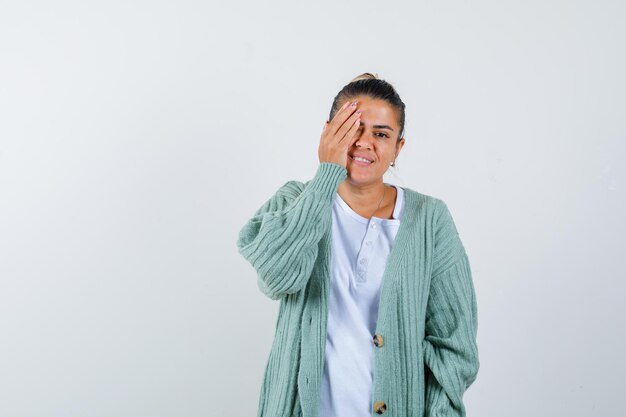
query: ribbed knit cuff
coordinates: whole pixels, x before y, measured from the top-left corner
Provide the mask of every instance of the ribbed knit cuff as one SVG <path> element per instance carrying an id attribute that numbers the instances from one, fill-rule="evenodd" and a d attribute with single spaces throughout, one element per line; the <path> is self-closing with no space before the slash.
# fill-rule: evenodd
<path id="1" fill-rule="evenodd" d="M 324 197 L 333 197 L 340 183 L 347 178 L 347 169 L 341 165 L 331 162 L 321 162 L 314 177 L 309 183 L 307 188 L 320 194 Z"/>

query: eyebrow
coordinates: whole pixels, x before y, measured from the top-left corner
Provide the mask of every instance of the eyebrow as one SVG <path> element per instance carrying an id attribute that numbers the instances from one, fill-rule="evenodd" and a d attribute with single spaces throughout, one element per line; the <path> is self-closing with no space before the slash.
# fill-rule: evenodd
<path id="1" fill-rule="evenodd" d="M 373 125 L 372 128 L 375 129 L 387 129 L 391 131 L 395 131 L 390 126 L 386 125 Z"/>

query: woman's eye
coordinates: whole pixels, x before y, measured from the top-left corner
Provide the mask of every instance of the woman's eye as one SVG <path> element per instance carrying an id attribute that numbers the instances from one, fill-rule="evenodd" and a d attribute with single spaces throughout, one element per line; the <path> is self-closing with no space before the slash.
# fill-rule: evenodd
<path id="1" fill-rule="evenodd" d="M 379 132 L 375 134 L 380 135 L 382 135 L 378 137 L 387 137 L 389 136 L 384 133 L 380 132 Z"/>

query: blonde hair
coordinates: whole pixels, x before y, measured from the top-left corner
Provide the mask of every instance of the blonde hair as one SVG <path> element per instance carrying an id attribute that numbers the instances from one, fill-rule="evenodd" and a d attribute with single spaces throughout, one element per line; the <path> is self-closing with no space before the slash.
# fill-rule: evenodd
<path id="1" fill-rule="evenodd" d="M 352 79 L 350 82 L 353 82 L 358 81 L 364 79 L 380 79 L 377 73 L 374 74 L 370 73 L 364 73 Z"/>

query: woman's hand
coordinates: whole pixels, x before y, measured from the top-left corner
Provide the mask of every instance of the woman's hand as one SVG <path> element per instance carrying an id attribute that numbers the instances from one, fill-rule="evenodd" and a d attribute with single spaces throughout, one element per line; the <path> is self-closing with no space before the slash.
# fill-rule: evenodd
<path id="1" fill-rule="evenodd" d="M 352 145 L 356 136 L 356 133 L 360 125 L 360 110 L 356 112 L 356 101 L 354 106 L 350 105 L 350 101 L 347 101 L 335 115 L 330 122 L 326 122 L 321 135 L 318 153 L 320 162 L 333 162 L 347 168 L 347 156 L 348 150 Z"/>

